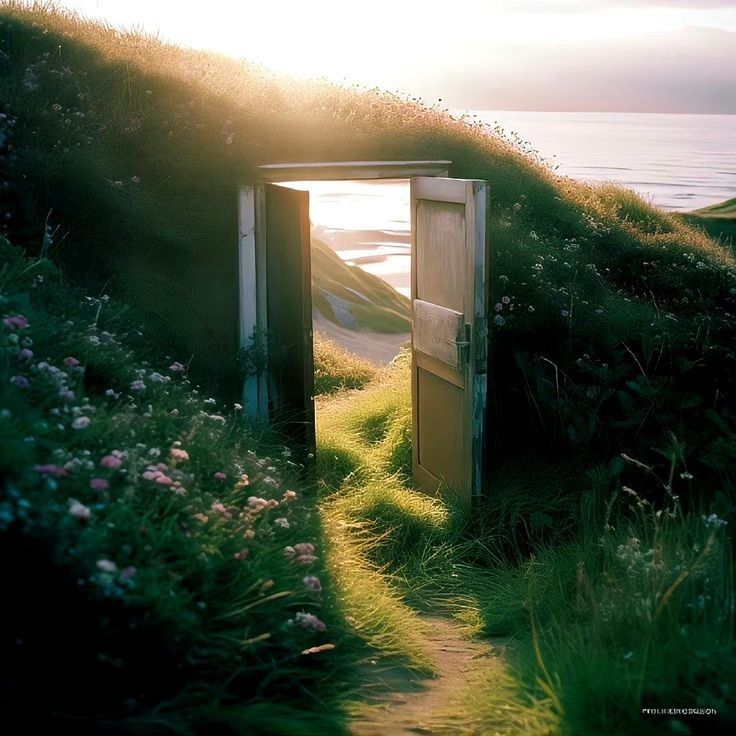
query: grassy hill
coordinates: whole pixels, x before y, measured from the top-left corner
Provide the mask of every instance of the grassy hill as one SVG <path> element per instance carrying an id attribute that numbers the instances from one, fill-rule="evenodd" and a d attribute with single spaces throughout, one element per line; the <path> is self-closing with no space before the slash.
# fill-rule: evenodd
<path id="1" fill-rule="evenodd" d="M 2 78 L 3 202 L 13 213 L 2 223 L 11 241 L 39 251 L 45 244 L 75 277 L 95 289 L 107 283 L 109 290 L 143 309 L 192 360 L 195 373 L 236 385 L 236 211 L 234 197 L 237 184 L 254 180 L 256 165 L 285 160 L 452 159 L 452 176 L 488 178 L 493 188 L 494 248 L 500 263 L 516 242 L 575 242 L 590 263 L 646 259 L 654 249 L 669 263 L 695 251 L 712 263 L 732 263 L 711 241 L 675 218 L 613 189 L 589 187 L 560 178 L 482 126 L 452 119 L 448 114 L 387 93 L 340 88 L 323 82 L 305 83 L 274 76 L 261 68 L 212 54 L 177 48 L 152 38 L 107 28 L 52 10 L 27 10 L 11 2 L 1 8 Z M 602 275 L 607 288 L 631 290 L 625 276 L 614 269 Z"/>
<path id="2" fill-rule="evenodd" d="M 724 202 L 709 206 L 684 214 L 685 221 L 694 226 L 703 229 L 709 236 L 734 250 L 736 246 L 736 199 L 731 199 Z"/>
<path id="3" fill-rule="evenodd" d="M 92 581 L 25 660 L 41 668 L 49 646 L 62 666 L 81 640 L 86 683 L 114 684 L 102 714 L 81 698 L 71 710 L 90 718 L 130 716 L 186 733 L 258 729 L 259 716 L 309 702 L 307 721 L 286 718 L 296 732 L 341 732 L 348 695 L 339 678 L 366 654 L 401 656 L 419 669 L 432 669 L 419 633 L 418 612 L 431 605 L 465 623 L 469 632 L 513 636 L 520 645 L 508 664 L 520 710 L 551 713 L 560 733 L 605 733 L 689 732 L 685 722 L 642 722 L 640 707 L 716 703 L 727 733 L 734 723 L 733 642 L 733 588 L 730 537 L 736 493 L 736 262 L 732 251 L 681 217 L 658 210 L 627 190 L 562 179 L 492 130 L 390 94 L 287 80 L 247 64 L 103 27 L 51 10 L 25 10 L 11 2 L 0 9 L 0 119 L 2 230 L 27 256 L 3 250 L 4 403 L 4 502 L 12 511 L 11 559 L 43 559 L 52 601 L 63 600 L 79 579 Z M 451 159 L 453 176 L 486 178 L 492 185 L 491 439 L 487 496 L 468 521 L 451 504 L 424 498 L 409 488 L 409 400 L 405 363 L 377 372 L 332 349 L 318 350 L 321 391 L 334 393 L 322 406 L 317 490 L 288 521 L 294 542 L 324 543 L 325 560 L 310 560 L 325 579 L 325 599 L 314 598 L 278 535 L 287 528 L 265 515 L 250 538 L 251 492 L 236 482 L 219 491 L 214 473 L 253 475 L 259 498 L 276 500 L 270 459 L 284 454 L 277 438 L 215 414 L 190 381 L 208 382 L 222 396 L 236 389 L 235 187 L 254 179 L 256 165 L 280 160 Z M 108 622 L 120 633 L 131 620 L 167 651 L 156 662 L 183 678 L 185 696 L 136 686 L 146 660 L 142 650 L 123 655 L 124 632 L 107 649 Z M 315 246 L 317 302 L 326 312 L 335 293 L 361 314 L 349 284 L 374 301 L 376 284 Z M 145 494 L 160 470 L 143 456 L 154 448 L 168 455 L 190 496 Z M 491 681 L 470 685 L 466 700 L 482 723 L 494 723 L 495 691 Z M 20 622 L 47 604 L 24 593 L 36 580 L 19 564 L 13 610 Z M 380 311 L 371 304 L 360 318 L 386 328 L 399 324 L 403 301 L 387 302 L 384 290 Z M 97 467 L 114 448 L 136 463 L 132 476 Z M 140 315 L 133 325 L 108 312 L 107 293 Z M 238 558 L 243 538 L 258 539 L 259 563 Z M 190 380 L 167 374 L 165 356 L 190 364 Z M 324 601 L 332 612 L 325 637 L 312 617 Z M 64 674 L 55 668 L 41 692 L 56 709 L 54 685 Z M 143 599 L 131 594 L 128 567 L 140 568 Z M 546 716 L 505 727 L 538 734 Z M 84 372 L 65 371 L 64 358 L 77 356 Z M 51 265 L 49 255 L 67 279 L 35 271 Z M 61 634 L 74 617 L 80 621 L 70 641 Z M 32 669 L 22 689 L 34 702 Z M 108 387 L 121 405 L 108 409 Z M 87 286 L 86 300 L 70 284 Z M 272 632 L 270 622 L 293 621 Z"/>

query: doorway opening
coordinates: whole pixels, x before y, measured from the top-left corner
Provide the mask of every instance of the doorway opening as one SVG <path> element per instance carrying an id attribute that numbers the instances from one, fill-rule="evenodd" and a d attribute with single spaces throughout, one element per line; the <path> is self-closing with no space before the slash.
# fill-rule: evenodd
<path id="1" fill-rule="evenodd" d="M 480 493 L 485 453 L 488 343 L 487 319 L 489 271 L 488 205 L 490 192 L 486 181 L 448 178 L 450 161 L 386 161 L 309 164 L 277 164 L 259 167 L 260 182 L 239 188 L 239 269 L 241 346 L 246 347 L 264 334 L 267 360 L 260 370 L 246 378 L 243 395 L 247 413 L 280 425 L 298 446 L 315 451 L 313 336 L 315 325 L 350 351 L 376 361 L 379 349 L 385 359 L 405 341 L 410 326 L 412 417 L 412 468 L 415 485 L 432 493 L 447 487 L 468 501 Z M 409 185 L 409 214 L 386 214 L 405 199 Z M 349 207 L 350 197 L 362 199 L 361 213 Z M 383 193 L 386 210 L 369 212 Z M 312 266 L 314 257 L 323 259 L 314 280 L 314 301 Z M 385 334 L 399 335 L 387 353 Z M 310 217 L 310 200 L 314 197 L 316 217 Z"/>
<path id="2" fill-rule="evenodd" d="M 339 347 L 378 367 L 389 363 L 411 341 L 411 306 L 410 299 L 411 253 L 410 183 L 408 179 L 375 179 L 371 180 L 306 181 L 288 183 L 283 186 L 309 192 L 311 239 L 312 314 L 315 337 L 322 336 Z"/>

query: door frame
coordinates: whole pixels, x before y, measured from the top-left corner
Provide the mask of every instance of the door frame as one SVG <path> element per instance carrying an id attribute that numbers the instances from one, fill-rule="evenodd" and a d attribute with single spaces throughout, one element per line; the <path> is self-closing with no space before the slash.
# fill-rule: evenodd
<path id="1" fill-rule="evenodd" d="M 267 318 L 266 203 L 266 184 L 280 184 L 297 181 L 336 181 L 392 179 L 410 179 L 417 176 L 432 177 L 448 177 L 452 162 L 448 160 L 422 160 L 418 161 L 361 161 L 294 163 L 278 163 L 258 166 L 256 182 L 239 186 L 237 194 L 238 224 L 238 345 L 241 350 L 252 345 L 254 335 L 265 336 L 268 330 Z M 246 378 L 243 389 L 244 414 L 265 422 L 269 420 L 269 389 L 267 376 L 259 372 Z M 259 346 L 259 359 L 265 362 L 268 358 L 267 346 L 263 340 Z"/>

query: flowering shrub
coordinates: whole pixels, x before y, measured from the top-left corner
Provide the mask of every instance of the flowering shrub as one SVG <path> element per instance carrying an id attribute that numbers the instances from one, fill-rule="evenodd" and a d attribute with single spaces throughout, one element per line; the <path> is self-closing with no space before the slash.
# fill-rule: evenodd
<path id="1" fill-rule="evenodd" d="M 13 560 L 13 571 L 5 585 L 2 680 L 33 703 L 60 713 L 93 715 L 114 710 L 122 717 L 135 716 L 162 698 L 197 688 L 198 681 L 222 684 L 224 697 L 256 698 L 260 680 L 269 678 L 268 697 L 277 699 L 296 687 L 288 669 L 309 649 L 319 649 L 340 635 L 340 623 L 320 608 L 325 595 L 316 524 L 301 496 L 296 467 L 281 450 L 269 456 L 248 431 L 238 411 L 230 411 L 192 386 L 182 363 L 169 361 L 158 371 L 127 346 L 129 330 L 112 300 L 88 300 L 65 289 L 48 261 L 28 260 L 0 239 L 0 438 L 0 546 L 5 560 Z M 297 686 L 316 686 L 317 670 L 306 673 Z"/>

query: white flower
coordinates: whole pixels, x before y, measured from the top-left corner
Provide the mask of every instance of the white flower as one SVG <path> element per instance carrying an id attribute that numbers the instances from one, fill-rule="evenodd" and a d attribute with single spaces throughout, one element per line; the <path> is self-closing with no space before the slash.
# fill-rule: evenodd
<path id="1" fill-rule="evenodd" d="M 75 499 L 69 499 L 69 512 L 73 517 L 82 521 L 86 521 L 90 519 L 91 513 L 90 508 Z"/>
<path id="2" fill-rule="evenodd" d="M 104 572 L 113 573 L 117 571 L 117 565 L 113 561 L 106 559 L 99 559 L 96 564 L 97 568 Z"/>
<path id="3" fill-rule="evenodd" d="M 274 520 L 274 526 L 285 529 L 289 529 L 289 523 L 287 519 L 283 517 L 281 517 Z"/>
<path id="4" fill-rule="evenodd" d="M 90 425 L 91 421 L 89 417 L 85 416 L 79 416 L 73 420 L 71 425 L 73 429 L 78 430 L 86 428 Z"/>

